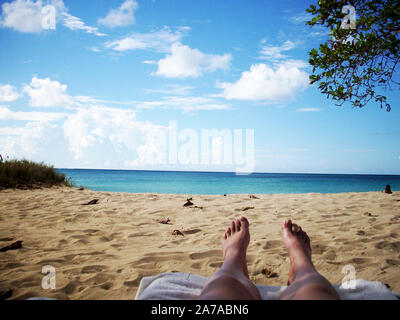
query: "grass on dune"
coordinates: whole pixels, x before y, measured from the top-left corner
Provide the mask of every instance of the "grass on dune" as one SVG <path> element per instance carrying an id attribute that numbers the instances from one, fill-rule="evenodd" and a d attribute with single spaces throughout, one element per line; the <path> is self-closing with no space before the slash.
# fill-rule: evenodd
<path id="1" fill-rule="evenodd" d="M 0 188 L 18 188 L 22 189 L 42 187 L 50 187 L 56 185 L 72 186 L 72 182 L 63 174 L 59 173 L 53 166 L 46 165 L 45 163 L 36 163 L 31 161 L 25 160 L 12 160 L 0 161 Z"/>

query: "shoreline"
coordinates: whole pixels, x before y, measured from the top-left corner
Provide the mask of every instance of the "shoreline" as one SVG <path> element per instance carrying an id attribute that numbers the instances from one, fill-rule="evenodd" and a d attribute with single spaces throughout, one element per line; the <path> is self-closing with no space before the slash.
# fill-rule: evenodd
<path id="1" fill-rule="evenodd" d="M 187 194 L 138 193 L 80 190 L 76 187 L 55 187 L 46 189 L 18 190 L 7 189 L 0 192 L 0 210 L 5 213 L 0 218 L 0 247 L 18 240 L 24 241 L 22 248 L 0 253 L 0 289 L 13 288 L 12 299 L 22 299 L 34 296 L 41 296 L 62 299 L 133 299 L 142 277 L 169 271 L 180 271 L 209 276 L 219 268 L 222 263 L 221 236 L 231 220 L 244 214 L 250 221 L 251 240 L 248 252 L 248 260 L 250 279 L 257 284 L 276 285 L 285 285 L 290 264 L 281 239 L 281 224 L 285 218 L 291 218 L 308 232 L 312 243 L 314 263 L 320 273 L 333 283 L 340 283 L 345 276 L 341 271 L 344 266 L 350 264 L 356 268 L 356 277 L 389 284 L 392 291 L 400 291 L 400 193 L 365 192 L 282 194 L 252 194 L 260 199 L 251 199 L 249 194 L 205 195 Z M 44 290 L 41 286 L 42 277 L 41 268 L 45 265 L 53 265 L 56 271 L 56 290 Z M 194 207 L 182 207 L 188 197 L 193 197 Z M 276 273 L 275 277 L 267 278 L 266 268 Z M 156 220 L 171 219 L 171 224 L 160 224 Z M 172 235 L 173 230 L 181 230 L 184 236 Z M 82 205 L 94 199 L 100 200 L 94 205 Z M 5 238 L 13 238 L 13 241 L 1 241 Z"/>
<path id="2" fill-rule="evenodd" d="M 155 195 L 178 196 L 188 196 L 192 197 L 197 196 L 208 196 L 213 197 L 224 196 L 269 196 L 280 195 L 284 196 L 297 195 L 329 195 L 352 194 L 385 193 L 382 191 L 355 191 L 333 192 L 328 192 L 324 193 L 320 192 L 290 193 L 238 193 L 216 194 L 211 194 L 183 193 L 173 193 L 151 192 L 134 192 L 114 191 L 94 190 L 84 186 L 80 187 L 76 186 L 62 186 L 55 185 L 50 187 L 46 187 L 39 185 L 37 186 L 21 188 L 8 188 L 0 189 L 0 193 L 3 192 L 3 193 L 19 191 L 49 190 L 74 189 L 80 191 L 87 191 L 99 193 L 123 194 L 126 195 Z M 400 195 L 400 190 L 390 189 L 394 194 L 399 193 Z"/>

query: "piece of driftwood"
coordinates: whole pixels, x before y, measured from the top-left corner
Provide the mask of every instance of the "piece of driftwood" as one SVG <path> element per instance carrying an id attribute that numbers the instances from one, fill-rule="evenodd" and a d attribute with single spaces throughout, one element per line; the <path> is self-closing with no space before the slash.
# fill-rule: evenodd
<path id="1" fill-rule="evenodd" d="M 167 219 L 164 219 L 162 220 L 159 219 L 155 220 L 159 223 L 164 224 L 170 224 L 170 220 L 168 217 Z"/>
<path id="2" fill-rule="evenodd" d="M 174 230 L 172 234 L 173 235 L 177 235 L 175 236 L 179 235 L 184 236 L 184 234 L 179 230 Z"/>
<path id="3" fill-rule="evenodd" d="M 92 200 L 87 203 L 83 204 L 84 205 L 94 205 L 98 203 L 99 199 L 94 199 Z"/>
<path id="4" fill-rule="evenodd" d="M 6 251 L 18 249 L 22 247 L 22 242 L 24 241 L 17 241 L 15 242 L 10 245 L 6 246 L 2 248 L 0 248 L 0 252 L 6 252 Z"/>

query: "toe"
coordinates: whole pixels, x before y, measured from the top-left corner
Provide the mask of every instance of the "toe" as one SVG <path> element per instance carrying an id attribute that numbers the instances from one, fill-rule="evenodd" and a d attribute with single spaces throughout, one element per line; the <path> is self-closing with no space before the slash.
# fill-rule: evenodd
<path id="1" fill-rule="evenodd" d="M 236 232 L 236 225 L 234 220 L 233 222 L 232 220 L 231 227 L 233 233 Z"/>
<path id="2" fill-rule="evenodd" d="M 240 218 L 241 224 L 242 227 L 247 228 L 249 227 L 249 222 L 246 217 L 244 217 L 244 216 Z"/>
<path id="3" fill-rule="evenodd" d="M 232 231 L 230 227 L 227 229 L 227 236 L 229 237 L 231 235 Z"/>
<path id="4" fill-rule="evenodd" d="M 237 220 L 236 221 L 236 230 L 239 231 L 241 230 L 241 223 L 239 219 Z"/>
<path id="5" fill-rule="evenodd" d="M 293 224 L 291 220 L 289 220 L 291 219 L 287 220 L 286 226 L 289 231 L 292 231 L 292 228 Z"/>
<path id="6" fill-rule="evenodd" d="M 284 237 L 286 237 L 290 235 L 291 233 L 291 222 L 290 220 L 286 220 L 283 225 L 282 229 Z"/>
<path id="7" fill-rule="evenodd" d="M 296 224 L 292 224 L 292 229 L 291 227 L 292 232 L 296 234 L 300 234 L 302 230 L 301 231 L 301 227 Z"/>
<path id="8" fill-rule="evenodd" d="M 282 226 L 282 230 L 289 228 L 288 227 L 288 220 L 285 220 Z"/>

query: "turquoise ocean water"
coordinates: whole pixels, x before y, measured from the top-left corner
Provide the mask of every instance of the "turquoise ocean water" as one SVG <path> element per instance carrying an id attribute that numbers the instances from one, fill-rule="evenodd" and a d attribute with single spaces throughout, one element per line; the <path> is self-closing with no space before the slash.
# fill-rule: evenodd
<path id="1" fill-rule="evenodd" d="M 391 185 L 392 190 L 400 190 L 400 175 L 362 175 L 340 174 L 288 174 L 266 173 L 255 173 L 248 175 L 238 175 L 234 173 L 212 172 L 187 172 L 165 171 L 141 171 L 107 170 L 71 169 L 57 169 L 72 179 L 77 186 L 83 186 L 92 190 L 122 192 L 143 193 L 147 192 L 154 193 L 201 194 L 222 194 L 243 193 L 264 194 L 287 193 L 329 193 L 379 191 L 384 189 L 387 184 Z"/>

